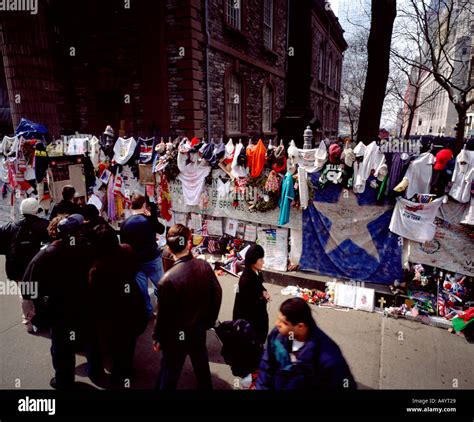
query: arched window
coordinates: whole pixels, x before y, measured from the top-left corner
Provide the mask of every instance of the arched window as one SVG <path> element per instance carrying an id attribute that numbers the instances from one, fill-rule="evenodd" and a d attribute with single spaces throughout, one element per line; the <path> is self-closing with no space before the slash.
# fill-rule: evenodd
<path id="1" fill-rule="evenodd" d="M 262 101 L 262 131 L 265 133 L 271 132 L 272 128 L 273 118 L 273 90 L 271 85 L 267 83 L 263 86 Z"/>
<path id="2" fill-rule="evenodd" d="M 242 83 L 239 76 L 232 72 L 227 78 L 226 91 L 226 125 L 228 134 L 237 133 L 241 133 L 242 125 Z"/>

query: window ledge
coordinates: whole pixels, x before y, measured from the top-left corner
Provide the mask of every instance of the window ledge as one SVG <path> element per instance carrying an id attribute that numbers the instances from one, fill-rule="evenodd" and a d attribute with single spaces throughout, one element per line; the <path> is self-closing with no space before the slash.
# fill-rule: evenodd
<path id="1" fill-rule="evenodd" d="M 246 41 L 247 43 L 248 38 L 246 32 L 241 29 L 238 29 L 230 24 L 226 21 L 224 22 L 224 26 L 225 32 L 229 35 L 242 41 Z"/>
<path id="2" fill-rule="evenodd" d="M 275 50 L 267 48 L 268 47 L 262 46 L 262 53 L 268 57 L 272 60 L 277 60 L 279 56 L 279 55 Z"/>

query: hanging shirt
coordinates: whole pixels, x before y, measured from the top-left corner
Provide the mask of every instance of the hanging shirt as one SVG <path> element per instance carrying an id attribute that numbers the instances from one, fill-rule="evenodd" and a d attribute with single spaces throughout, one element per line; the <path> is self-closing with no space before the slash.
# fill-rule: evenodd
<path id="1" fill-rule="evenodd" d="M 1 145 L 1 152 L 7 157 L 16 157 L 18 150 L 19 142 L 17 137 L 12 137 L 4 136 Z"/>
<path id="2" fill-rule="evenodd" d="M 153 156 L 154 147 L 155 139 L 154 137 L 150 138 L 139 138 L 137 145 L 137 152 L 138 158 L 140 163 L 144 164 L 152 162 Z"/>
<path id="3" fill-rule="evenodd" d="M 404 175 L 408 167 L 410 162 L 413 158 L 413 155 L 405 153 L 394 152 L 396 153 L 385 153 L 386 161 L 389 162 L 390 160 L 390 166 L 388 186 L 388 192 L 392 193 L 394 188 L 401 182 Z"/>
<path id="4" fill-rule="evenodd" d="M 231 139 L 229 139 L 229 140 L 225 146 L 225 150 L 224 161 L 225 164 L 230 164 L 233 162 L 235 147 Z"/>
<path id="5" fill-rule="evenodd" d="M 237 144 L 235 148 L 234 155 L 231 167 L 231 172 L 232 176 L 239 178 L 240 177 L 247 177 L 247 172 L 245 167 L 241 165 L 238 164 L 238 158 L 241 153 L 242 149 L 244 148 L 243 144 L 239 143 L 240 144 Z"/>
<path id="6" fill-rule="evenodd" d="M 90 159 L 93 165 L 94 169 L 98 168 L 100 152 L 100 148 L 99 141 L 97 137 L 93 136 L 89 141 L 88 146 L 88 151 Z"/>
<path id="7" fill-rule="evenodd" d="M 38 183 L 42 182 L 46 174 L 48 166 L 49 160 L 48 155 L 46 151 L 46 145 L 42 142 L 37 142 L 35 146 L 35 178 Z"/>
<path id="8" fill-rule="evenodd" d="M 117 164 L 123 165 L 127 163 L 133 155 L 135 151 L 136 145 L 136 140 L 132 137 L 126 139 L 119 137 L 117 140 L 113 149 L 114 153 L 114 157 L 113 158 Z"/>
<path id="9" fill-rule="evenodd" d="M 416 159 L 411 162 L 405 175 L 409 182 L 406 192 L 406 198 L 410 199 L 416 194 L 426 194 L 430 193 L 431 187 L 431 181 L 433 170 L 433 166 L 435 159 L 433 155 L 429 152 L 427 152 L 422 154 Z"/>
<path id="10" fill-rule="evenodd" d="M 209 174 L 211 170 L 211 167 L 202 165 L 192 162 L 186 165 L 186 154 L 179 152 L 177 162 L 180 172 L 177 178 L 181 181 L 182 185 L 183 193 L 185 204 L 190 206 L 199 205 L 201 194 L 204 188 L 206 178 Z"/>
<path id="11" fill-rule="evenodd" d="M 450 196 L 457 201 L 463 203 L 469 202 L 471 195 L 471 184 L 474 179 L 474 151 L 461 150 L 456 159 L 455 167 L 452 178 L 453 184 L 449 193 Z"/>
<path id="12" fill-rule="evenodd" d="M 288 223 L 290 219 L 290 211 L 291 203 L 295 197 L 294 183 L 292 175 L 290 172 L 287 172 L 283 181 L 282 188 L 282 193 L 279 202 L 280 212 L 278 225 L 284 225 Z"/>
<path id="13" fill-rule="evenodd" d="M 224 182 L 219 178 L 217 180 L 217 189 L 218 199 L 226 199 L 226 200 L 230 199 L 232 187 L 231 180 Z"/>
<path id="14" fill-rule="evenodd" d="M 305 209 L 308 207 L 309 201 L 309 193 L 307 176 L 307 172 L 304 168 L 300 167 L 298 167 L 298 184 L 301 208 Z"/>
<path id="15" fill-rule="evenodd" d="M 260 139 L 257 144 L 254 151 L 253 158 L 253 163 L 251 169 L 251 177 L 259 177 L 263 169 L 265 164 L 266 154 L 266 148 L 264 145 L 262 140 Z"/>
<path id="16" fill-rule="evenodd" d="M 436 229 L 434 222 L 436 215 L 443 201 L 444 197 L 436 199 L 430 203 L 416 203 L 403 198 L 398 198 L 395 208 L 393 212 L 389 228 L 392 232 L 407 239 L 422 243 L 433 240 Z"/>
<path id="17" fill-rule="evenodd" d="M 372 170 L 374 171 L 374 175 L 376 178 L 381 167 L 385 162 L 385 155 L 380 151 L 379 147 L 375 141 L 372 141 L 364 150 L 362 163 L 354 162 L 354 174 L 353 189 L 355 193 L 363 193 L 365 190 L 367 180 L 371 174 Z M 354 151 L 357 157 L 357 152 L 359 145 L 357 145 Z"/>

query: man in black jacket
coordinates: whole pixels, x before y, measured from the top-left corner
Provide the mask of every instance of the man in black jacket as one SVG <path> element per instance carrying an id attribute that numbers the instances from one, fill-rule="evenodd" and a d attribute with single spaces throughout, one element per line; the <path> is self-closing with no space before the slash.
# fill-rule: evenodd
<path id="1" fill-rule="evenodd" d="M 40 300 L 46 300 L 45 308 L 51 329 L 51 353 L 55 375 L 50 384 L 54 389 L 69 389 L 73 387 L 75 374 L 75 353 L 83 348 L 87 343 L 88 332 L 90 321 L 90 297 L 88 276 L 91 265 L 91 258 L 90 253 L 81 239 L 81 232 L 84 220 L 80 214 L 74 214 L 62 220 L 58 225 L 58 233 L 60 240 L 56 240 L 36 255 L 30 263 L 24 274 L 24 281 L 35 280 L 39 286 Z M 89 367 L 89 373 L 93 370 Z"/>
<path id="2" fill-rule="evenodd" d="M 62 195 L 63 199 L 59 203 L 55 205 L 51 211 L 50 216 L 50 221 L 60 214 L 65 214 L 69 215 L 81 213 L 81 208 L 74 203 L 74 199 L 76 191 L 72 185 L 65 185 L 62 190 Z"/>
<path id="3" fill-rule="evenodd" d="M 23 216 L 16 221 L 10 222 L 0 227 L 0 236 L 6 258 L 6 263 L 5 268 L 8 279 L 18 283 L 22 281 L 25 270 L 30 262 L 40 249 L 42 242 L 47 242 L 49 238 L 47 230 L 48 225 L 48 221 L 36 215 L 41 211 L 38 201 L 34 198 L 27 198 L 22 201 L 20 205 L 20 212 Z M 20 291 L 22 292 L 20 299 L 22 307 L 23 321 L 29 333 L 34 333 L 37 329 L 32 322 L 33 317 L 35 314 L 35 309 L 32 299 L 36 294 L 33 284 L 22 283 Z"/>
<path id="4" fill-rule="evenodd" d="M 190 230 L 178 223 L 169 229 L 167 236 L 167 244 L 176 262 L 160 281 L 158 287 L 158 311 L 153 336 L 155 352 L 162 351 L 161 369 L 156 388 L 160 390 L 175 390 L 186 358 L 189 353 L 197 380 L 198 389 L 211 390 L 212 385 L 206 341 L 206 330 L 214 326 L 219 313 L 222 297 L 222 289 L 212 268 L 205 260 L 194 259 L 190 251 L 192 246 Z"/>

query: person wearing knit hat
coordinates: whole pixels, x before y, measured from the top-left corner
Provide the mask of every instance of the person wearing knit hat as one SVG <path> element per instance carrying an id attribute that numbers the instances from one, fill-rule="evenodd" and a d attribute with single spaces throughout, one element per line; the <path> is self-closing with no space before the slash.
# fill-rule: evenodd
<path id="1" fill-rule="evenodd" d="M 340 161 L 342 151 L 341 147 L 337 144 L 331 144 L 329 148 L 329 162 L 333 164 L 338 164 Z"/>
<path id="2" fill-rule="evenodd" d="M 41 209 L 38 202 L 35 198 L 26 198 L 21 202 L 20 207 L 21 216 L 18 220 L 10 222 L 0 227 L 0 233 L 1 253 L 5 255 L 5 267 L 7 278 L 18 283 L 23 281 L 23 276 L 29 263 L 39 251 L 42 243 L 49 241 L 48 230 L 48 221 L 38 216 Z M 20 299 L 23 317 L 23 321 L 29 333 L 35 333 L 37 329 L 33 322 L 33 318 L 35 315 L 35 307 L 32 299 L 36 299 L 34 290 L 27 292 L 22 289 Z M 21 286 L 29 287 L 28 281 Z"/>
<path id="3" fill-rule="evenodd" d="M 233 320 L 242 319 L 246 320 L 255 331 L 261 343 L 264 344 L 268 334 L 269 322 L 266 303 L 270 300 L 270 296 L 263 285 L 263 276 L 261 271 L 264 264 L 264 249 L 259 245 L 252 245 L 247 252 L 245 256 L 245 268 L 240 278 L 234 304 L 233 313 Z"/>

